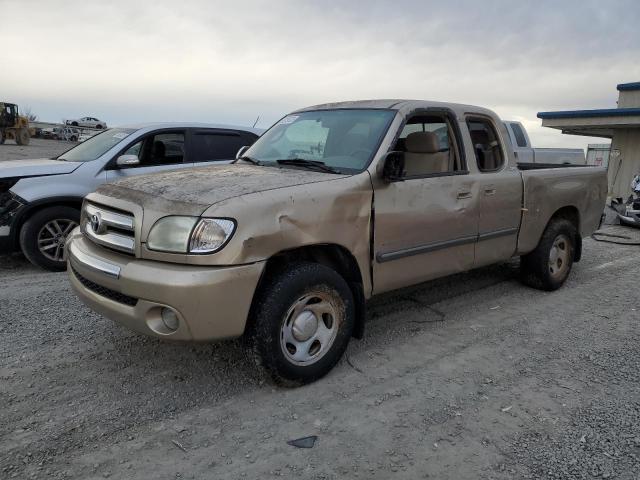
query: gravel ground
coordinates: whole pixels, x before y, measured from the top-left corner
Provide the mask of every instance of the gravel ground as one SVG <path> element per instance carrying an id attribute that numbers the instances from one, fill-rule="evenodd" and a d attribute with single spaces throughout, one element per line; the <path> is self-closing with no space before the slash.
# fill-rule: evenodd
<path id="1" fill-rule="evenodd" d="M 249 360 L 238 341 L 207 345 L 175 345 L 136 335 L 88 310 L 72 295 L 64 273 L 42 273 L 18 255 L 0 257 L 0 425 L 0 478 L 162 478 L 280 478 L 335 479 L 339 478 L 536 479 L 640 478 L 640 294 L 637 287 L 638 247 L 585 241 L 583 258 L 562 290 L 550 293 L 531 290 L 517 283 L 515 262 L 494 266 L 385 295 L 371 302 L 365 340 L 352 342 L 343 361 L 324 379 L 306 387 L 288 390 L 273 386 Z M 308 435 L 319 436 L 313 449 L 296 449 L 285 442 Z M 610 226 L 607 231 L 640 237 L 640 232 Z"/>
<path id="2" fill-rule="evenodd" d="M 12 140 L 7 140 L 5 144 L 0 145 L 0 161 L 5 160 L 28 159 L 49 158 L 61 154 L 72 147 L 77 143 L 73 142 L 53 140 L 49 139 L 32 138 L 29 145 L 25 146 L 19 146 Z"/>

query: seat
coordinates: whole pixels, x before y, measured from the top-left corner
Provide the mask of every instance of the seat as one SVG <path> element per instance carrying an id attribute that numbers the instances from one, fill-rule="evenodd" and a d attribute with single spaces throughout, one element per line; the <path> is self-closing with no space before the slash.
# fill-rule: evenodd
<path id="1" fill-rule="evenodd" d="M 449 170 L 449 152 L 440 152 L 439 140 L 436 134 L 432 132 L 413 132 L 406 137 L 405 142 L 405 171 L 407 176 L 426 175 L 430 174 L 448 172 Z"/>

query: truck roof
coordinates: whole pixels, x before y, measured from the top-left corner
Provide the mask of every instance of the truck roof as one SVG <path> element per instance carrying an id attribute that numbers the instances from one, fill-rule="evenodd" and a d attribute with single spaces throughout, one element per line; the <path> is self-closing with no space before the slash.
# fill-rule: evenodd
<path id="1" fill-rule="evenodd" d="M 471 112 L 493 116 L 497 114 L 486 108 L 476 106 L 446 102 L 441 102 L 425 100 L 397 99 L 375 99 L 371 100 L 363 100 L 328 103 L 307 107 L 295 111 L 300 112 L 318 110 L 359 108 L 364 109 L 386 109 L 398 111 L 405 113 L 418 109 L 436 108 L 453 110 L 457 114 L 461 114 Z"/>

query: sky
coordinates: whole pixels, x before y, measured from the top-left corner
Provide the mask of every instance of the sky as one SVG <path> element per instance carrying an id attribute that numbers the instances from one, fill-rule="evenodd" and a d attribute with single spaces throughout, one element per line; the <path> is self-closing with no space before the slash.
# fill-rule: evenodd
<path id="1" fill-rule="evenodd" d="M 265 128 L 293 109 L 326 102 L 379 98 L 407 98 L 465 103 L 491 108 L 503 118 L 524 122 L 536 147 L 586 147 L 587 143 L 607 143 L 604 139 L 568 136 L 539 125 L 538 111 L 616 107 L 618 83 L 640 81 L 640 2 L 636 0 L 592 1 L 588 0 L 376 1 L 215 1 L 211 0 L 97 1 L 0 0 L 3 21 L 0 28 L 0 90 L 3 101 L 12 101 L 47 122 L 83 116 L 96 116 L 111 125 L 150 121 L 190 121 L 250 125 L 260 116 L 257 126 Z"/>

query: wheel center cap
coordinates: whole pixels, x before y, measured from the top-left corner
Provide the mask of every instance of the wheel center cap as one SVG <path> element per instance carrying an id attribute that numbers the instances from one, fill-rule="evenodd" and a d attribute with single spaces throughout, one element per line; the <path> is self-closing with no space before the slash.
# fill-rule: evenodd
<path id="1" fill-rule="evenodd" d="M 551 250 L 550 255 L 550 260 L 552 263 L 556 263 L 558 259 L 559 255 L 558 256 L 558 251 L 557 247 L 553 247 Z"/>
<path id="2" fill-rule="evenodd" d="M 298 341 L 306 341 L 317 331 L 318 323 L 317 317 L 310 311 L 306 310 L 298 315 L 294 320 L 292 326 L 292 331 L 294 338 Z"/>

